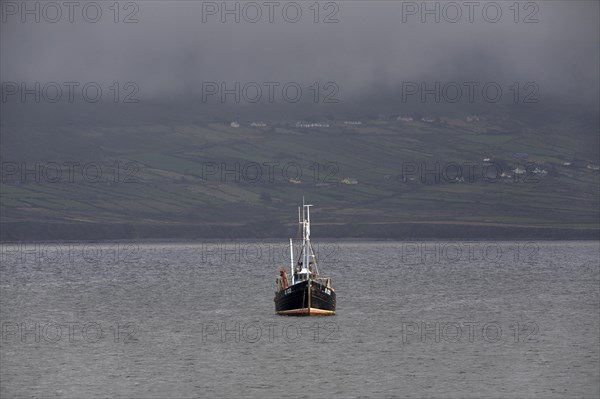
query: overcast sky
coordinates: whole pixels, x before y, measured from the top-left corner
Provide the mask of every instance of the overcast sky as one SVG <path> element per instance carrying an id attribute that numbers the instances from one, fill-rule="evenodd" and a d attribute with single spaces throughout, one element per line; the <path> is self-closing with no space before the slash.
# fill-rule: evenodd
<path id="1" fill-rule="evenodd" d="M 444 21 L 456 17 L 456 9 L 441 10 L 445 3 L 440 3 L 441 19 L 437 24 L 431 14 L 426 23 L 421 23 L 421 14 L 409 15 L 407 2 L 351 1 L 328 5 L 322 1 L 318 24 L 314 22 L 313 2 L 298 2 L 303 12 L 299 23 L 286 22 L 282 16 L 284 2 L 274 7 L 274 23 L 269 23 L 268 8 L 259 0 L 263 14 L 257 23 L 245 22 L 242 13 L 240 23 L 235 23 L 232 15 L 222 24 L 220 15 L 203 15 L 203 9 L 211 11 L 207 2 L 177 1 L 138 1 L 137 9 L 122 2 L 118 23 L 114 23 L 114 11 L 108 8 L 114 2 L 99 2 L 103 15 L 98 23 L 85 22 L 81 7 L 74 9 L 74 23 L 69 22 L 68 9 L 62 5 L 62 17 L 55 23 L 45 22 L 42 10 L 40 23 L 34 23 L 34 15 L 25 15 L 27 22 L 21 22 L 21 2 L 2 2 L 2 10 L 0 67 L 3 82 L 61 81 L 138 82 L 141 98 L 149 99 L 198 97 L 204 81 L 336 82 L 344 96 L 359 96 L 385 90 L 406 81 L 496 81 L 507 87 L 513 82 L 537 82 L 542 94 L 594 103 L 599 95 L 599 1 L 539 1 L 528 5 L 522 1 L 517 24 L 511 2 L 497 2 L 503 13 L 496 24 L 486 21 L 482 15 L 484 2 L 473 10 L 474 23 L 469 22 L 469 9 L 460 1 L 462 16 L 456 23 Z M 140 22 L 127 24 L 120 21 L 130 12 Z M 338 23 L 322 23 L 331 12 Z M 47 8 L 48 19 L 55 18 L 55 9 Z M 495 7 L 488 10 L 488 19 L 495 18 Z M 523 23 L 530 13 L 537 23 Z M 255 10 L 247 7 L 247 17 L 254 18 Z M 288 8 L 288 16 L 295 17 L 294 8 Z M 95 9 L 88 9 L 88 14 L 93 18 Z M 219 9 L 222 3 L 213 3 Z"/>

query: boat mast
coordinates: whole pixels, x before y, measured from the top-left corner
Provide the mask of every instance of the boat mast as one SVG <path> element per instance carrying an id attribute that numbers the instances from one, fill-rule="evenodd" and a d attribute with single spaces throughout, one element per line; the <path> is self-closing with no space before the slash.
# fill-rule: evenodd
<path id="1" fill-rule="evenodd" d="M 305 270 L 307 282 L 307 295 L 308 301 L 307 305 L 308 311 L 310 314 L 311 302 L 311 283 L 310 260 L 311 256 L 310 252 L 311 248 L 310 241 L 310 205 L 306 205 L 303 197 L 303 207 L 306 211 L 306 216 L 304 219 L 304 249 L 304 263 L 303 265 Z"/>
<path id="2" fill-rule="evenodd" d="M 310 241 L 310 207 L 314 205 L 305 204 L 303 197 L 302 213 L 298 206 L 299 218 L 298 224 L 302 226 L 302 241 L 301 250 L 298 259 L 298 264 L 302 266 L 298 273 L 299 275 L 305 274 L 307 279 L 310 279 L 311 274 L 310 271 L 310 263 L 312 259 L 315 268 L 315 272 L 318 273 L 317 269 L 316 260 Z M 290 256 L 293 256 L 292 251 Z"/>
<path id="3" fill-rule="evenodd" d="M 291 268 L 290 273 L 291 271 L 291 277 L 292 285 L 296 284 L 295 283 L 294 272 L 294 264 L 293 249 L 292 238 L 290 238 L 290 254 Z"/>
<path id="4" fill-rule="evenodd" d="M 306 270 L 307 275 L 310 279 L 310 262 L 312 257 L 313 257 L 311 244 L 310 243 L 310 207 L 313 205 L 307 205 L 303 203 L 303 205 L 306 210 L 306 217 L 304 221 L 304 256 L 305 258 L 304 263 Z"/>
<path id="5" fill-rule="evenodd" d="M 305 249 L 305 254 L 306 260 L 305 264 L 306 266 L 307 272 L 310 276 L 310 270 L 309 270 L 311 254 L 310 253 L 310 206 L 312 205 L 305 205 L 306 209 L 305 233 L 305 242 L 306 240 Z"/>
<path id="6" fill-rule="evenodd" d="M 305 233 L 306 229 L 305 208 L 304 202 L 304 198 L 303 196 L 302 215 L 302 247 L 301 257 L 302 261 L 302 266 L 301 273 L 305 271 L 306 267 L 306 263 L 305 261 L 306 255 L 305 250 L 306 252 L 306 235 Z"/>

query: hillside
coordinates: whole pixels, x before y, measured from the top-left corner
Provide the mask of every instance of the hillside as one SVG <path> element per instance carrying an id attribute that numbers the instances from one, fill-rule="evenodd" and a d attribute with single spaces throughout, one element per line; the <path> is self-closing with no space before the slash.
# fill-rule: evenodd
<path id="1" fill-rule="evenodd" d="M 492 237 L 597 238 L 599 214 L 598 127 L 574 113 L 553 114 L 551 119 L 508 107 L 476 114 L 393 112 L 383 115 L 355 114 L 297 117 L 205 116 L 147 124 L 60 124 L 44 126 L 3 123 L 2 131 L 2 240 L 65 238 L 72 239 L 235 237 L 279 236 L 294 231 L 296 207 L 304 195 L 315 207 L 315 235 L 362 237 L 402 237 L 487 238 Z"/>

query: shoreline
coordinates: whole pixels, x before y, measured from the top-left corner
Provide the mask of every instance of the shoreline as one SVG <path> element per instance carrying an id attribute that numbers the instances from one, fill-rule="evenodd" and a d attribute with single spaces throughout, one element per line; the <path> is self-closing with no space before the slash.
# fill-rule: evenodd
<path id="1" fill-rule="evenodd" d="M 104 242 L 132 240 L 148 242 L 192 242 L 200 240 L 281 240 L 282 238 L 295 237 L 296 229 L 286 225 L 257 225 L 253 224 L 237 225 L 167 225 L 149 224 L 145 225 L 125 224 L 105 224 L 87 223 L 83 224 L 15 222 L 0 224 L 0 241 L 5 242 L 100 241 Z M 509 241 L 525 241 L 529 240 L 552 241 L 572 241 L 576 240 L 595 241 L 600 240 L 600 228 L 545 227 L 484 225 L 453 223 L 410 223 L 373 224 L 361 223 L 335 224 L 323 224 L 315 228 L 313 234 L 314 238 L 319 240 L 328 239 L 351 241 L 422 241 L 433 240 L 456 241 L 484 241 L 488 240 Z"/>

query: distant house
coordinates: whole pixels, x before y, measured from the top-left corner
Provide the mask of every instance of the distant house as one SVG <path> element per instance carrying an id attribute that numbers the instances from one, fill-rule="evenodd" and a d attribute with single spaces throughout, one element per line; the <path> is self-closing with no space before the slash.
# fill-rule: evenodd
<path id="1" fill-rule="evenodd" d="M 481 119 L 477 116 L 475 115 L 471 115 L 466 117 L 466 121 L 470 123 L 477 122 L 481 121 L 479 120 Z"/>
<path id="2" fill-rule="evenodd" d="M 521 175 L 526 173 L 526 170 L 524 169 L 522 169 L 518 167 L 513 170 L 513 172 L 517 175 Z"/>
<path id="3" fill-rule="evenodd" d="M 252 127 L 266 127 L 267 125 L 266 123 L 262 122 L 253 122 L 249 125 Z"/>
<path id="4" fill-rule="evenodd" d="M 484 158 L 483 161 L 484 162 L 488 163 L 492 161 L 491 160 L 490 158 Z"/>
<path id="5" fill-rule="evenodd" d="M 587 167 L 587 169 L 593 170 L 597 171 L 600 170 L 600 166 L 591 164 L 588 164 Z"/>
<path id="6" fill-rule="evenodd" d="M 294 184 L 300 184 L 303 182 L 300 179 L 296 178 L 292 178 L 288 180 L 289 183 Z"/>
<path id="7" fill-rule="evenodd" d="M 347 125 L 362 125 L 362 122 L 360 121 L 344 121 L 344 124 Z"/>
<path id="8" fill-rule="evenodd" d="M 431 117 L 423 117 L 421 120 L 424 122 L 428 123 L 432 123 L 436 121 L 436 119 Z"/>
<path id="9" fill-rule="evenodd" d="M 341 182 L 342 184 L 351 185 L 356 185 L 358 184 L 358 180 L 355 178 L 345 177 L 347 178 L 342 179 Z"/>
<path id="10" fill-rule="evenodd" d="M 231 122 L 230 126 L 233 128 L 239 128 L 240 126 L 240 124 L 234 121 L 232 122 Z"/>
<path id="11" fill-rule="evenodd" d="M 571 166 L 571 162 L 565 162 L 564 161 L 563 166 Z"/>
<path id="12" fill-rule="evenodd" d="M 297 122 L 295 126 L 301 128 L 329 128 L 330 126 L 329 124 L 325 123 L 313 123 L 301 122 Z"/>
<path id="13" fill-rule="evenodd" d="M 399 116 L 397 118 L 398 121 L 405 122 L 412 122 L 415 120 L 411 117 Z"/>

